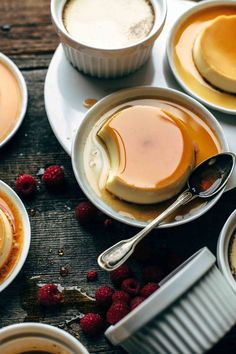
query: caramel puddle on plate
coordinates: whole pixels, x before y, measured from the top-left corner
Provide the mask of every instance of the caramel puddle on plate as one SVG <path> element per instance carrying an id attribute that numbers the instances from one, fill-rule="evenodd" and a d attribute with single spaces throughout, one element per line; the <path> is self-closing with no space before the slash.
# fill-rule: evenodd
<path id="1" fill-rule="evenodd" d="M 13 243 L 12 248 L 7 261 L 5 263 L 0 269 L 0 284 L 8 277 L 13 270 L 21 253 L 24 237 L 23 223 L 21 218 L 20 213 L 15 205 L 10 198 L 4 192 L 0 190 L 0 207 L 2 211 L 6 214 L 11 222 L 13 229 Z"/>
<path id="2" fill-rule="evenodd" d="M 97 136 L 97 133 L 103 124 L 115 113 L 122 109 L 131 105 L 146 105 L 159 107 L 177 116 L 186 126 L 189 134 L 196 147 L 196 165 L 209 157 L 218 153 L 221 151 L 221 146 L 216 136 L 204 119 L 188 109 L 174 102 L 165 100 L 153 99 L 151 97 L 148 99 L 138 98 L 135 100 L 124 103 L 114 109 L 107 112 L 100 118 L 89 135 L 86 142 L 84 152 L 84 168 L 89 184 L 96 194 L 108 205 L 122 215 L 135 220 L 144 221 L 149 221 L 153 219 L 171 204 L 177 197 L 162 203 L 147 205 L 140 205 L 123 201 L 115 197 L 104 188 L 110 165 L 108 156 L 105 147 Z M 193 214 L 207 202 L 196 199 L 191 203 L 179 209 L 176 214 L 171 217 L 168 221 L 175 220 L 180 220 L 190 215 L 188 214 Z"/>
<path id="3" fill-rule="evenodd" d="M 83 106 L 86 108 L 90 108 L 97 103 L 98 100 L 94 98 L 88 98 L 83 101 Z"/>
<path id="4" fill-rule="evenodd" d="M 202 78 L 195 65 L 193 58 L 192 51 L 194 44 L 196 38 L 209 23 L 217 17 L 223 15 L 236 15 L 236 6 L 224 5 L 222 1 L 222 5 L 216 6 L 214 8 L 204 9 L 187 18 L 177 30 L 173 43 L 173 54 L 174 64 L 178 74 L 185 84 L 191 91 L 210 103 L 228 109 L 236 109 L 236 95 L 227 93 L 213 87 Z M 233 38 L 227 38 L 232 42 Z"/>
<path id="5" fill-rule="evenodd" d="M 22 100 L 20 89 L 19 85 L 14 75 L 8 67 L 3 63 L 2 63 L 0 58 L 0 143 L 9 135 L 14 128 L 17 122 L 21 108 Z"/>

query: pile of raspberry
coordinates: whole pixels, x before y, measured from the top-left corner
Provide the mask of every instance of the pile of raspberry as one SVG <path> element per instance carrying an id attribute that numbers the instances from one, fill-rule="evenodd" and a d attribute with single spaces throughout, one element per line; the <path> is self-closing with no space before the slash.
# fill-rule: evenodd
<path id="1" fill-rule="evenodd" d="M 143 302 L 147 298 L 156 291 L 159 287 L 158 283 L 161 279 L 162 273 L 159 267 L 155 266 L 150 266 L 143 269 L 143 285 L 135 278 L 132 270 L 128 264 L 124 264 L 111 273 L 110 276 L 115 289 L 107 285 L 100 287 L 96 290 L 95 295 L 96 302 L 102 313 L 105 319 L 104 321 L 100 315 L 91 313 L 87 314 L 81 319 L 80 324 L 81 328 L 86 334 L 93 335 L 98 333 L 98 329 L 104 328 L 105 323 L 112 325 L 116 324 L 118 322 Z"/>

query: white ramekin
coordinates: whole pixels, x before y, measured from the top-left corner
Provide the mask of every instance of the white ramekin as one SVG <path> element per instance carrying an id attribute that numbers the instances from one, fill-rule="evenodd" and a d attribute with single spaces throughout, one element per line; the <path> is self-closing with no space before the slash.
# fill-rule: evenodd
<path id="1" fill-rule="evenodd" d="M 229 248 L 231 239 L 236 232 L 236 209 L 230 216 L 227 220 L 221 232 L 218 240 L 217 249 L 217 261 L 218 265 L 224 276 L 235 292 L 236 292 L 236 281 L 234 278 L 230 269 L 229 258 Z"/>
<path id="2" fill-rule="evenodd" d="M 0 343 L 1 353 L 8 354 L 19 354 L 23 352 L 33 351 L 47 351 L 54 354 L 89 354 L 85 347 L 76 339 L 68 333 L 62 330 L 47 324 L 31 323 L 23 323 L 11 325 L 0 330 Z"/>
<path id="3" fill-rule="evenodd" d="M 110 326 L 105 333 L 108 339 L 115 345 L 120 345 L 130 353 L 137 354 L 188 354 L 203 353 L 210 349 L 236 322 L 236 295 L 224 277 L 215 265 L 215 257 L 207 248 L 203 248 L 185 262 L 165 279 L 160 283 L 161 287 L 140 305 L 114 326 Z"/>
<path id="4" fill-rule="evenodd" d="M 10 70 L 13 74 L 19 86 L 21 94 L 21 108 L 18 115 L 18 118 L 14 126 L 10 132 L 5 138 L 4 140 L 0 142 L 0 148 L 10 140 L 14 135 L 19 128 L 24 118 L 26 112 L 28 100 L 28 96 L 27 87 L 23 76 L 18 68 L 11 59 L 7 57 L 7 56 L 0 52 L 0 62 L 1 62 L 10 69 Z"/>
<path id="5" fill-rule="evenodd" d="M 21 253 L 13 269 L 6 279 L 0 284 L 0 292 L 4 290 L 15 278 L 20 271 L 27 257 L 30 245 L 31 237 L 31 231 L 29 219 L 28 214 L 21 200 L 18 196 L 7 184 L 0 180 L 0 189 L 9 197 L 16 207 L 19 212 L 22 219 L 24 232 L 23 246 L 22 247 Z"/>
<path id="6" fill-rule="evenodd" d="M 52 21 L 59 36 L 65 52 L 66 56 L 73 66 L 84 73 L 101 78 L 113 78 L 123 76 L 134 72 L 146 62 L 150 55 L 154 42 L 161 32 L 165 21 L 167 9 L 166 4 L 166 0 L 150 0 L 155 12 L 155 20 L 154 25 L 149 35 L 142 40 L 132 45 L 115 49 L 105 49 L 93 47 L 77 41 L 66 31 L 62 19 L 62 13 L 66 0 L 51 0 L 51 11 Z"/>
<path id="7" fill-rule="evenodd" d="M 228 145 L 221 126 L 211 113 L 203 106 L 191 97 L 172 89 L 162 88 L 147 86 L 141 86 L 133 88 L 121 90 L 107 96 L 94 105 L 86 114 L 83 121 L 76 132 L 72 147 L 72 164 L 75 176 L 81 188 L 85 194 L 98 209 L 113 218 L 121 222 L 137 227 L 144 227 L 146 222 L 139 221 L 128 217 L 115 210 L 98 196 L 89 183 L 87 179 L 84 164 L 84 155 L 83 153 L 87 138 L 91 130 L 102 115 L 120 105 L 125 103 L 127 105 L 129 101 L 131 101 L 141 97 L 143 99 L 148 98 L 169 100 L 184 106 L 193 111 L 205 120 L 209 126 L 215 133 L 220 143 L 222 152 L 224 151 L 228 151 Z M 165 228 L 178 226 L 191 221 L 201 216 L 213 206 L 219 199 L 223 192 L 223 189 L 222 191 L 200 208 L 198 208 L 190 215 L 180 220 L 176 220 L 172 222 L 163 223 L 159 228 Z"/>

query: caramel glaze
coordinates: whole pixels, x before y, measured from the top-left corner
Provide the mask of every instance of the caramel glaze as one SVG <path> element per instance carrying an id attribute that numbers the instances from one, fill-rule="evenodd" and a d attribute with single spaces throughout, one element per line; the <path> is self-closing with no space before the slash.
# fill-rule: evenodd
<path id="1" fill-rule="evenodd" d="M 19 85 L 14 75 L 7 66 L 0 61 L 0 123 L 0 142 L 2 142 L 14 128 L 16 123 L 18 119 L 19 114 L 21 105 L 21 94 Z"/>
<path id="2" fill-rule="evenodd" d="M 221 5 L 200 11 L 187 18 L 179 27 L 175 35 L 173 52 L 174 62 L 176 69 L 179 75 L 188 88 L 196 94 L 211 103 L 229 109 L 236 109 L 236 95 L 224 92 L 219 89 L 215 88 L 205 81 L 198 71 L 193 60 L 192 51 L 195 39 L 208 24 L 218 16 L 223 15 L 236 15 L 236 6 L 231 6 L 223 5 L 223 1 Z M 233 38 L 227 38 L 232 42 Z"/>
<path id="3" fill-rule="evenodd" d="M 89 183 L 99 197 L 107 204 L 122 215 L 141 221 L 148 221 L 153 219 L 157 216 L 174 201 L 176 197 L 165 202 L 154 204 L 144 205 L 140 205 L 123 201 L 114 196 L 105 189 L 105 184 L 107 173 L 103 172 L 110 167 L 100 154 L 99 149 L 100 151 L 101 142 L 99 138 L 96 139 L 97 131 L 101 128 L 101 124 L 98 122 L 88 138 L 85 148 L 85 154 L 84 159 L 86 175 Z M 208 158 L 220 152 L 221 148 L 220 144 L 215 134 L 204 120 L 204 119 L 188 109 L 176 103 L 162 100 L 152 99 L 140 99 L 130 102 L 123 108 L 136 104 L 144 104 L 158 107 L 176 116 L 187 127 L 188 133 L 192 140 L 195 146 L 195 163 L 196 165 Z M 177 215 L 173 215 L 170 220 L 181 218 L 183 218 L 190 213 L 194 213 L 195 208 L 199 208 L 207 202 L 199 200 L 194 200 L 193 202 L 179 209 Z M 95 160 L 98 165 L 104 165 L 105 167 L 96 172 L 93 164 L 91 164 L 91 160 Z M 119 106 L 113 114 L 122 109 Z M 104 116 L 101 119 L 104 125 Z M 91 155 L 88 159 L 88 155 L 89 151 Z M 109 115 L 107 119 L 111 117 Z M 104 183 L 101 183 L 102 179 Z"/>
<path id="4" fill-rule="evenodd" d="M 17 208 L 10 198 L 4 192 L 0 191 L 0 208 L 5 212 L 7 212 L 13 226 L 14 233 L 13 234 L 13 246 L 10 254 L 7 261 L 4 265 L 0 270 L 0 283 L 2 283 L 8 276 L 14 268 L 21 253 L 22 248 L 23 244 L 23 225 L 21 217 L 19 212 Z"/>

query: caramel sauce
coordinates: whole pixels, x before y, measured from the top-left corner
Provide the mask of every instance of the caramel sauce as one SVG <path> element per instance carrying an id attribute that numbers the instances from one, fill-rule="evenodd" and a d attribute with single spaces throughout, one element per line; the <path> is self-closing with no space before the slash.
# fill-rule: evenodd
<path id="1" fill-rule="evenodd" d="M 0 143 L 4 140 L 14 128 L 18 119 L 19 114 L 21 106 L 22 99 L 19 85 L 14 75 L 8 67 L 0 61 L 0 123 L 1 121 L 0 128 Z"/>
<path id="2" fill-rule="evenodd" d="M 21 219 L 20 213 L 15 205 L 10 198 L 4 192 L 0 191 L 0 208 L 7 214 L 10 219 L 13 226 L 13 245 L 7 261 L 5 262 L 4 266 L 0 268 L 0 284 L 9 276 L 11 272 L 14 268 L 21 253 L 22 248 L 23 244 L 24 233 L 23 226 L 22 217 Z"/>
<path id="3" fill-rule="evenodd" d="M 222 4 L 213 8 L 205 9 L 201 10 L 189 17 L 179 26 L 174 39 L 173 55 L 175 67 L 179 76 L 180 76 L 184 83 L 189 89 L 200 97 L 212 104 L 220 106 L 226 109 L 236 109 L 236 95 L 224 92 L 212 86 L 201 76 L 196 67 L 193 59 L 192 52 L 195 40 L 200 33 L 217 17 L 223 15 L 236 15 L 236 6 L 230 6 Z M 230 45 L 235 46 L 232 44 L 233 38 L 229 35 L 225 40 L 227 43 L 229 40 Z M 223 62 L 221 66 L 225 66 Z"/>
<path id="4" fill-rule="evenodd" d="M 106 136 L 108 133 L 108 140 L 112 139 L 115 143 L 117 147 L 118 153 L 119 166 L 117 174 L 118 178 L 133 186 L 137 186 L 147 189 L 166 186 L 174 182 L 187 171 L 193 160 L 193 145 L 187 133 L 186 128 L 176 117 L 168 115 L 170 114 L 156 107 L 138 106 L 134 106 L 116 114 L 105 126 Z M 171 144 L 166 143 L 171 140 Z"/>
<path id="5" fill-rule="evenodd" d="M 158 107 L 163 110 L 169 112 L 178 118 L 186 127 L 189 135 L 195 147 L 195 164 L 197 165 L 206 159 L 220 152 L 221 147 L 217 137 L 211 129 L 204 119 L 189 109 L 174 102 L 155 99 L 143 99 L 141 98 L 136 100 L 123 104 L 108 112 L 101 117 L 88 137 L 85 145 L 84 156 L 84 165 L 86 176 L 91 187 L 99 197 L 108 205 L 119 213 L 129 218 L 141 221 L 148 221 L 153 219 L 172 203 L 176 198 L 161 203 L 149 205 L 140 205 L 123 201 L 115 197 L 105 189 L 105 183 L 110 168 L 109 159 L 107 155 L 105 147 L 101 143 L 101 139 L 97 137 L 98 131 L 113 114 L 121 110 L 121 106 L 125 107 L 133 105 L 145 105 Z M 194 213 L 196 209 L 200 208 L 208 202 L 195 199 L 194 201 L 178 210 L 178 214 L 173 216 L 170 220 L 185 218 L 188 214 Z M 145 124 L 145 117 L 142 123 Z M 165 144 L 168 146 L 168 139 Z"/>
<path id="6" fill-rule="evenodd" d="M 83 106 L 86 108 L 90 108 L 97 103 L 97 99 L 93 98 L 88 98 L 83 101 Z"/>

